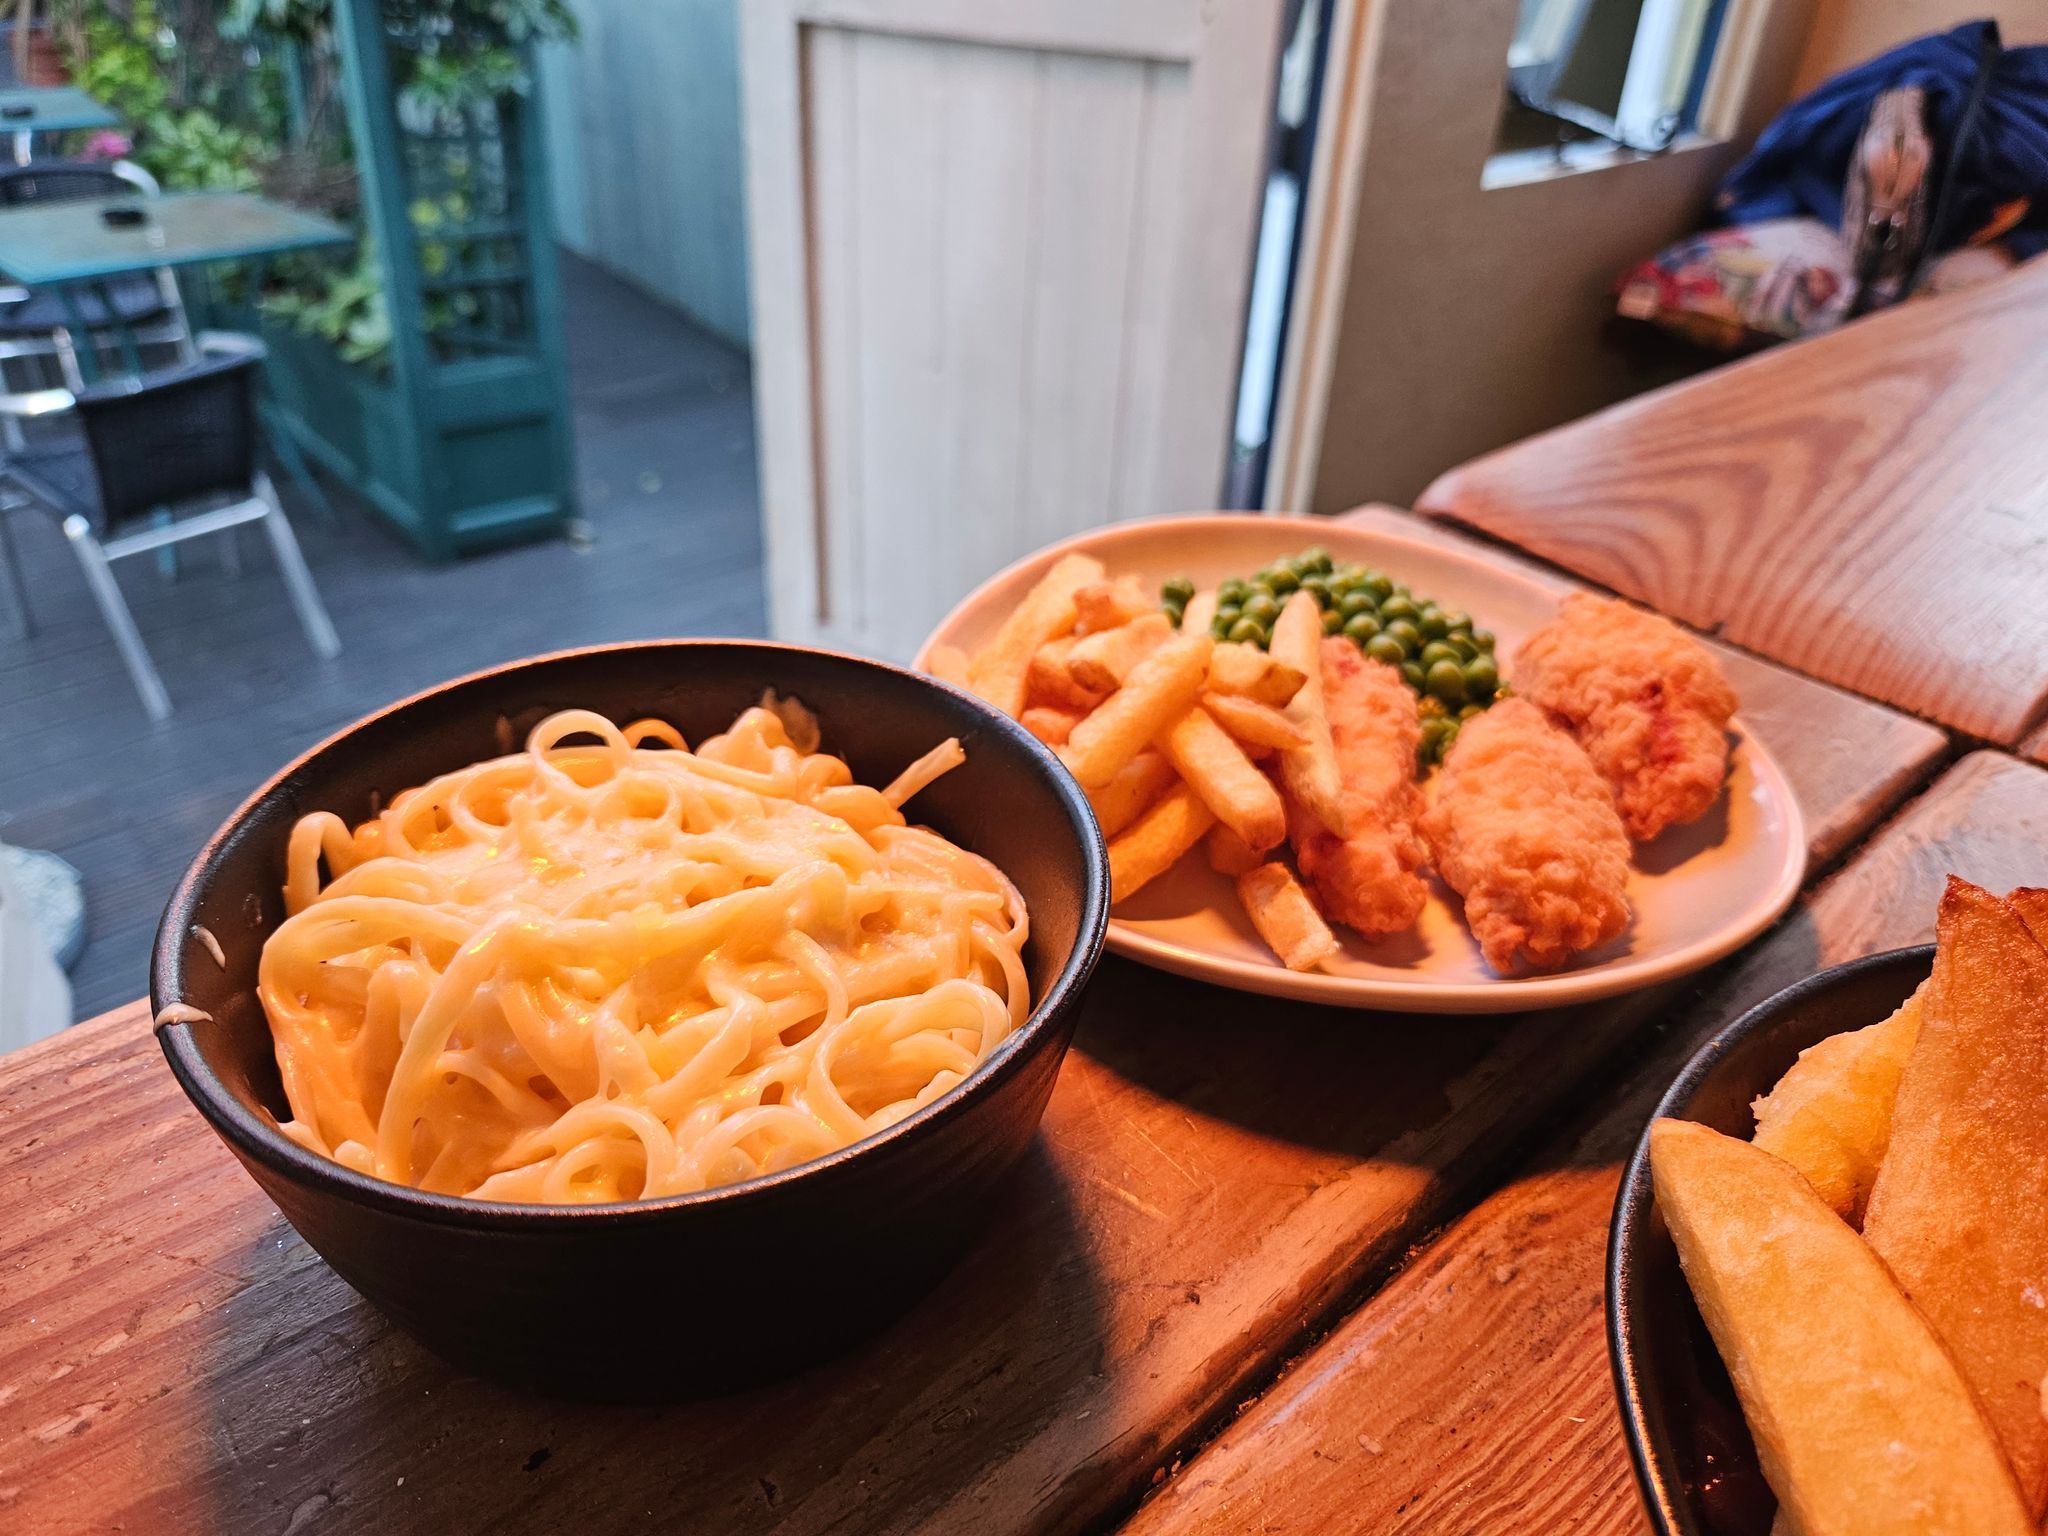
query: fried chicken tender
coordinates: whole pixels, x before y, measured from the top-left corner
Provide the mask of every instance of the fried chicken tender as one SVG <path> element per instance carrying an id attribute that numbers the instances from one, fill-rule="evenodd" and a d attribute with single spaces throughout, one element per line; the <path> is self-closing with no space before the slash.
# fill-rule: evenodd
<path id="1" fill-rule="evenodd" d="M 1619 601 L 1579 592 L 1565 599 L 1556 618 L 1529 638 L 1514 656 L 1513 689 L 1564 721 L 1611 788 L 1630 837 L 1650 840 L 1668 826 L 1697 820 L 1719 799 L 1727 771 L 1726 727 L 1739 702 L 1712 655 L 1668 620 Z"/>
<path id="2" fill-rule="evenodd" d="M 1463 897 L 1466 920 L 1490 967 L 1505 974 L 1516 967 L 1518 954 L 1532 968 L 1549 969 L 1620 934 L 1631 916 L 1627 893 L 1631 849 L 1612 795 L 1584 751 L 1533 704 L 1510 696 L 1464 724 L 1437 778 L 1435 801 L 1421 821 L 1440 876 Z"/>
<path id="3" fill-rule="evenodd" d="M 1420 729 L 1415 697 L 1394 668 L 1363 657 L 1352 642 L 1332 636 L 1322 644 L 1322 681 L 1352 834 L 1339 839 L 1290 799 L 1288 807 L 1291 839 L 1298 864 L 1327 917 L 1369 936 L 1384 936 L 1413 927 L 1425 903 L 1428 891 L 1418 871 L 1426 853 L 1415 826 L 1423 805 L 1415 779 Z"/>

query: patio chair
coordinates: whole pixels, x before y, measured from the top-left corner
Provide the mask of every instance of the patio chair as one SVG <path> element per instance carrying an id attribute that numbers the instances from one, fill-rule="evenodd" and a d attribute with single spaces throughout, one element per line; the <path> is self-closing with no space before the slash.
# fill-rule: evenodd
<path id="1" fill-rule="evenodd" d="M 183 360 L 192 357 L 191 332 L 175 277 L 167 268 L 152 272 L 124 275 L 88 285 L 73 285 L 70 294 L 12 286 L 0 291 L 0 364 L 13 359 L 55 359 L 61 371 L 61 382 L 73 390 L 83 387 L 76 349 L 94 345 L 108 332 L 126 332 L 136 346 L 169 346 Z M 33 160 L 23 165 L 0 165 L 0 207 L 133 195 L 156 196 L 160 189 L 148 172 L 127 162 Z"/>
<path id="2" fill-rule="evenodd" d="M 0 489 L 14 494 L 0 501 L 0 523 L 9 514 L 34 505 L 58 517 L 148 715 L 159 721 L 171 713 L 171 702 L 111 570 L 110 562 L 261 521 L 300 622 L 315 654 L 327 659 L 339 654 L 340 645 L 272 483 L 258 466 L 254 388 L 261 360 L 247 353 L 221 356 L 80 391 L 74 401 L 83 441 L 31 445 L 0 456 Z M 22 619 L 27 620 L 26 594 L 9 572 Z M 10 553 L 0 540 L 0 564 L 11 564 Z"/>

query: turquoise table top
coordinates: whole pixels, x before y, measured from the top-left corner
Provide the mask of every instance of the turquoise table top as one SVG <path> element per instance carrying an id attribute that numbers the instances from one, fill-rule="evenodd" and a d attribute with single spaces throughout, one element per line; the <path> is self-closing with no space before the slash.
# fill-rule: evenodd
<path id="1" fill-rule="evenodd" d="M 353 238 L 350 231 L 332 221 L 253 194 L 201 191 L 75 201 L 0 209 L 0 269 L 14 281 L 32 286 L 105 277 L 163 267 L 239 259 L 346 242 Z M 112 225 L 101 214 L 114 206 L 142 208 L 147 216 L 140 224 Z"/>
<path id="2" fill-rule="evenodd" d="M 12 87 L 0 89 L 0 133 L 46 132 L 120 126 L 120 118 L 102 103 L 76 87 Z"/>

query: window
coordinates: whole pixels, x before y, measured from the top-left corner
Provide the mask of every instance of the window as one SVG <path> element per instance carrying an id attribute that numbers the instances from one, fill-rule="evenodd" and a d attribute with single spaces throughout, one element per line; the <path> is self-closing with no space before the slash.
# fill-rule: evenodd
<path id="1" fill-rule="evenodd" d="M 1511 103 L 1502 138 L 1525 148 L 1535 139 L 1570 137 L 1573 128 L 1636 150 L 1661 150 L 1694 126 L 1726 0 L 1521 0 L 1516 29 L 1509 46 L 1507 84 Z"/>

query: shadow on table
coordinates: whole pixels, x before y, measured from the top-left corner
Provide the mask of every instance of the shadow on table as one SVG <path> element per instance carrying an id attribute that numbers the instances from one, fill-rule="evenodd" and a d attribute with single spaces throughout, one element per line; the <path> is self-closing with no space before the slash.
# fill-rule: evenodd
<path id="1" fill-rule="evenodd" d="M 459 1374 L 417 1346 L 339 1280 L 279 1217 L 252 1248 L 246 1268 L 254 1278 L 220 1309 L 200 1391 L 211 1414 L 209 1530 L 224 1532 L 512 1532 L 715 1531 L 727 1536 L 782 1527 L 875 1529 L 880 1499 L 894 1516 L 938 1503 L 1052 1419 L 1076 1412 L 1069 1400 L 1098 1368 L 1104 1306 L 1089 1244 L 1040 1144 L 994 1201 L 987 1229 L 963 1260 L 891 1327 L 842 1356 L 766 1388 L 665 1408 L 591 1406 L 516 1393 Z M 628 1351 L 651 1329 L 721 1328 L 721 1320 L 666 1311 L 659 1276 L 621 1276 L 616 1289 L 563 1316 L 561 1326 L 587 1335 L 590 1348 Z M 818 1275 L 818 1306 L 832 1305 L 832 1275 Z"/>

